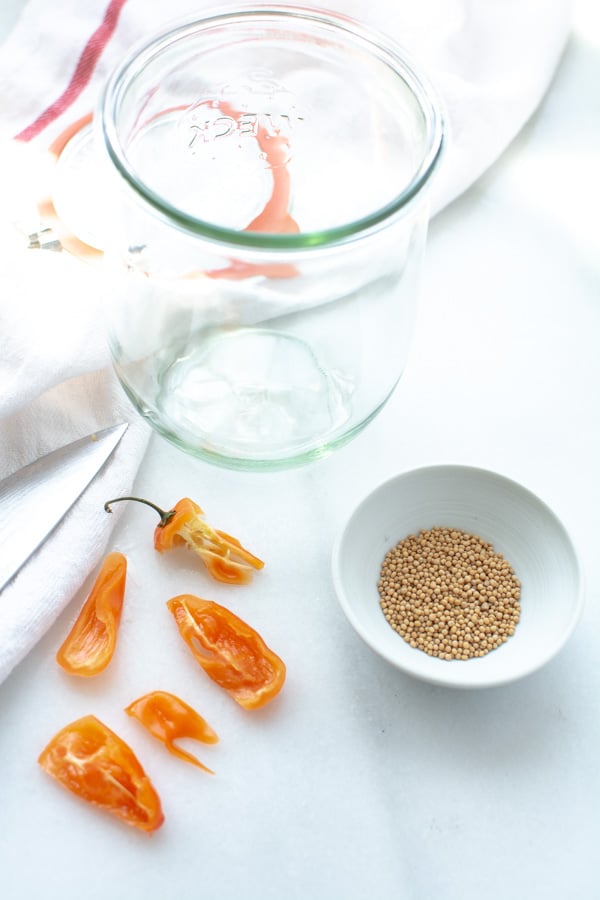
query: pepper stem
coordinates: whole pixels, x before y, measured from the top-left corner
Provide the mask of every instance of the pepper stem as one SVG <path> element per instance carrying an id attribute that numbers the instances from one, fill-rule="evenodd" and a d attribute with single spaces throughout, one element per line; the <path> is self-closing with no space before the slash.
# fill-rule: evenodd
<path id="1" fill-rule="evenodd" d="M 159 514 L 160 518 L 159 527 L 164 527 L 175 514 L 176 510 L 174 509 L 166 511 L 147 499 L 131 496 L 124 496 L 109 500 L 104 505 L 104 510 L 109 513 L 112 513 L 111 504 L 123 501 L 129 500 L 142 503 L 152 508 Z"/>

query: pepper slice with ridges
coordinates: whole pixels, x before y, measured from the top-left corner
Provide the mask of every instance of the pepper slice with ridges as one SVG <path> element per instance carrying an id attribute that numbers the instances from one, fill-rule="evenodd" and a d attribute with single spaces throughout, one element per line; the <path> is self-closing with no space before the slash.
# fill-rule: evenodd
<path id="1" fill-rule="evenodd" d="M 153 832 L 161 826 L 164 820 L 160 799 L 133 750 L 115 733 L 93 715 L 87 715 L 67 725 L 54 736 L 39 756 L 38 762 L 46 772 L 54 778 L 64 787 L 85 801 L 114 815 L 127 824 L 147 832 Z"/>
<path id="2" fill-rule="evenodd" d="M 258 632 L 229 610 L 210 600 L 205 600 L 189 594 L 175 596 L 166 603 L 173 616 L 182 637 L 208 676 L 229 693 L 238 704 L 249 710 L 257 709 L 272 700 L 282 689 L 286 674 L 285 664 L 266 644 Z"/>
<path id="3" fill-rule="evenodd" d="M 153 691 L 137 699 L 126 708 L 125 712 L 136 719 L 156 738 L 162 742 L 170 753 L 198 767 L 211 774 L 215 773 L 190 753 L 177 746 L 174 742 L 179 738 L 191 738 L 209 744 L 218 743 L 218 736 L 206 721 L 191 707 L 177 696 L 165 691 Z"/>
<path id="4" fill-rule="evenodd" d="M 106 556 L 90 593 L 70 631 L 56 654 L 56 660 L 63 669 L 70 674 L 88 677 L 99 674 L 109 665 L 114 653 L 119 629 L 124 597 L 127 567 L 126 557 L 122 553 L 112 552 Z"/>
<path id="5" fill-rule="evenodd" d="M 225 532 L 214 528 L 206 522 L 203 511 L 199 505 L 189 498 L 183 498 L 177 502 L 173 509 L 163 510 L 155 504 L 142 498 L 126 496 L 112 499 L 106 502 L 104 507 L 107 512 L 111 512 L 111 505 L 116 502 L 131 500 L 150 506 L 159 514 L 160 520 L 154 531 L 154 547 L 159 552 L 169 551 L 175 546 L 183 544 L 199 555 L 211 576 L 221 582 L 231 584 L 246 584 L 251 581 L 254 570 L 263 569 L 264 562 L 244 548 L 238 540 Z"/>

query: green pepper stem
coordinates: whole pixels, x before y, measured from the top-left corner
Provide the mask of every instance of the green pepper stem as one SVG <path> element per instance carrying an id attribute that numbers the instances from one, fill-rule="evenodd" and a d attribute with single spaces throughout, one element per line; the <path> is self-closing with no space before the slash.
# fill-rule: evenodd
<path id="1" fill-rule="evenodd" d="M 159 514 L 160 518 L 159 527 L 164 527 L 175 514 L 176 510 L 173 509 L 166 511 L 147 499 L 131 496 L 124 496 L 109 500 L 104 505 L 104 510 L 109 513 L 112 513 L 111 504 L 128 500 L 139 502 L 148 506 L 155 510 Z"/>

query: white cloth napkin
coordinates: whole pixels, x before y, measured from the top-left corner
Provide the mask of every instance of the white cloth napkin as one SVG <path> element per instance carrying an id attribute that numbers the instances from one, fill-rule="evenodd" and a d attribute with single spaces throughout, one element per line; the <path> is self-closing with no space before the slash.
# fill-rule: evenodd
<path id="1" fill-rule="evenodd" d="M 101 264 L 86 263 L 64 252 L 28 248 L 28 225 L 36 220 L 35 200 L 48 191 L 52 162 L 46 148 L 71 123 L 91 111 L 106 75 L 134 41 L 164 26 L 175 17 L 198 17 L 210 6 L 203 0 L 172 0 L 167 4 L 136 0 L 61 0 L 60 13 L 44 0 L 29 0 L 0 52 L 0 479 L 53 448 L 90 432 L 121 421 L 130 421 L 130 428 L 110 462 L 49 539 L 0 595 L 0 682 L 50 626 L 99 563 L 108 546 L 115 519 L 102 511 L 108 497 L 129 492 L 147 445 L 149 430 L 131 409 L 112 372 L 102 337 L 102 308 L 105 295 Z M 568 35 L 570 4 L 564 0 L 486 0 L 419 0 L 408 4 L 392 0 L 331 0 L 327 5 L 391 35 L 425 68 L 445 103 L 449 130 L 448 150 L 434 190 L 433 207 L 436 212 L 470 186 L 507 146 L 538 105 L 551 80 Z"/>
<path id="2" fill-rule="evenodd" d="M 112 458 L 52 535 L 0 594 L 0 682 L 32 647 L 59 614 L 97 564 L 108 543 L 114 519 L 103 511 L 104 500 L 129 492 L 148 440 L 149 428 L 134 414 L 109 366 L 98 316 L 103 297 L 101 270 L 92 271 L 91 266 L 66 253 L 28 249 L 27 236 L 11 223 L 15 220 L 34 224 L 35 212 L 24 203 L 44 169 L 45 157 L 35 148 L 10 143 L 0 154 L 0 195 L 2 202 L 0 233 L 0 479 L 62 444 L 122 421 L 131 424 Z"/>

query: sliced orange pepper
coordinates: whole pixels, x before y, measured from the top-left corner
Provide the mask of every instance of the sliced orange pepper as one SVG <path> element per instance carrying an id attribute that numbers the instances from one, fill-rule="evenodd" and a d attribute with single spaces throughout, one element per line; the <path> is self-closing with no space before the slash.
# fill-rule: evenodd
<path id="1" fill-rule="evenodd" d="M 125 500 L 131 500 L 143 503 L 154 509 L 160 515 L 160 521 L 154 531 L 154 547 L 159 552 L 169 551 L 178 545 L 184 544 L 200 556 L 211 576 L 221 582 L 231 584 L 247 584 L 252 580 L 253 570 L 263 569 L 264 562 L 244 548 L 238 540 L 225 532 L 214 528 L 206 522 L 203 511 L 199 505 L 189 498 L 184 498 L 178 501 L 173 509 L 166 511 L 147 500 L 135 497 L 119 497 L 105 503 L 105 510 L 111 513 L 111 504 Z"/>
<path id="2" fill-rule="evenodd" d="M 283 686 L 286 674 L 285 664 L 265 643 L 261 636 L 252 628 L 229 610 L 214 602 L 186 594 L 174 597 L 166 603 L 174 618 L 180 633 L 197 660 L 209 677 L 228 692 L 238 704 L 247 709 L 256 709 L 266 704 L 278 694 Z"/>
<path id="3" fill-rule="evenodd" d="M 245 549 L 237 539 L 220 530 L 215 529 L 206 522 L 202 508 L 189 498 L 183 498 L 175 504 L 173 516 L 163 526 L 160 522 L 154 532 L 154 547 L 159 552 L 172 549 L 176 544 L 185 544 L 200 556 L 212 577 L 221 582 L 240 584 L 248 583 L 252 577 L 252 569 L 262 569 L 264 562 Z"/>
<path id="4" fill-rule="evenodd" d="M 70 674 L 87 677 L 97 675 L 107 667 L 113 656 L 116 644 L 121 617 L 125 588 L 127 565 L 126 557 L 122 553 L 112 552 L 106 556 L 90 593 L 68 635 L 56 654 L 56 660 L 61 667 Z"/>
<path id="5" fill-rule="evenodd" d="M 82 799 L 116 816 L 129 825 L 147 832 L 152 832 L 159 828 L 164 820 L 160 799 L 134 752 L 122 739 L 93 715 L 87 715 L 67 725 L 54 736 L 40 755 L 38 761 L 45 771 L 67 789 Z"/>
<path id="6" fill-rule="evenodd" d="M 162 742 L 171 753 L 211 774 L 215 773 L 195 757 L 173 743 L 179 738 L 191 738 L 210 744 L 218 743 L 218 736 L 206 721 L 189 705 L 173 694 L 163 691 L 153 691 L 137 699 L 126 708 L 125 712 L 136 719 L 156 738 Z"/>

